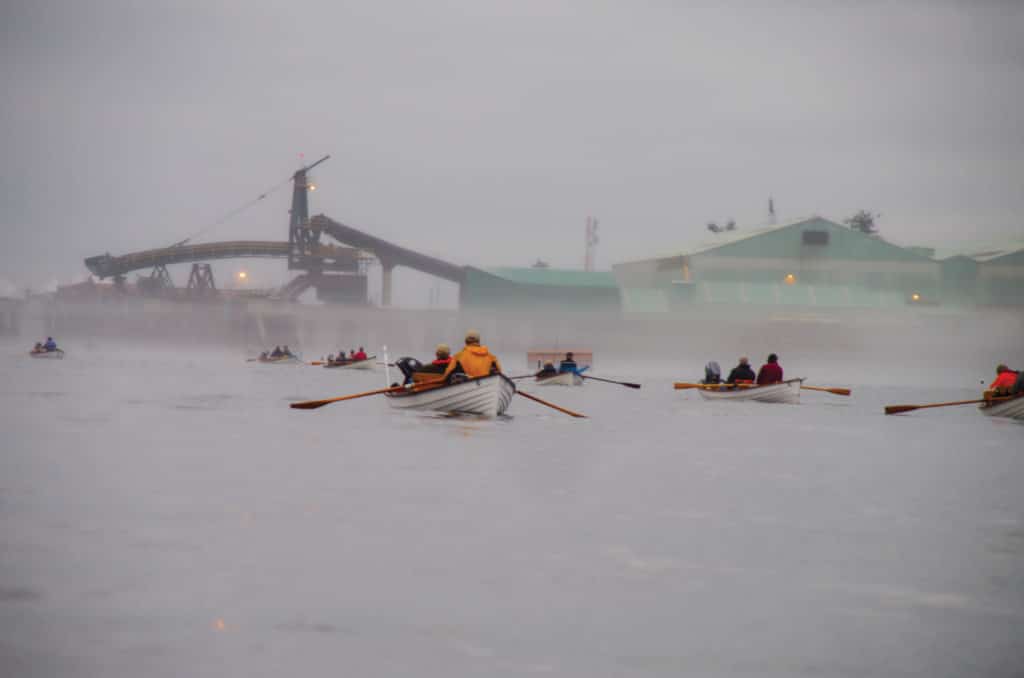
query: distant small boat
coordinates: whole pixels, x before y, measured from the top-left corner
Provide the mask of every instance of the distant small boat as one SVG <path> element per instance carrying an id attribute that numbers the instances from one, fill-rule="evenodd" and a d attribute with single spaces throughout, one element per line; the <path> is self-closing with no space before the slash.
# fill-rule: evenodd
<path id="1" fill-rule="evenodd" d="M 294 355 L 283 355 L 285 356 L 271 357 L 259 357 L 253 360 L 260 363 L 267 364 L 301 364 L 302 360 L 298 357 Z"/>
<path id="2" fill-rule="evenodd" d="M 988 416 L 1009 418 L 1019 420 L 1024 420 L 1024 394 L 1020 394 L 1010 399 L 997 402 L 984 403 L 979 406 L 979 410 L 984 414 Z"/>
<path id="3" fill-rule="evenodd" d="M 62 349 L 58 348 L 52 351 L 44 350 L 38 350 L 34 349 L 30 350 L 29 354 L 32 358 L 41 359 L 55 359 L 59 360 L 64 358 L 65 353 Z"/>
<path id="4" fill-rule="evenodd" d="M 474 414 L 489 417 L 497 417 L 506 411 L 516 390 L 515 383 L 502 374 L 496 374 L 454 383 L 435 386 L 428 385 L 386 395 L 390 406 L 401 409 L 416 409 L 455 413 Z"/>
<path id="5" fill-rule="evenodd" d="M 799 402 L 801 387 L 804 378 L 796 378 L 773 384 L 737 388 L 733 387 L 718 388 L 714 385 L 708 385 L 699 389 L 701 396 L 707 400 L 745 400 L 762 402 L 795 404 Z"/>
<path id="6" fill-rule="evenodd" d="M 370 370 L 374 369 L 376 362 L 376 355 L 372 355 L 362 360 L 326 361 L 322 366 L 326 368 L 344 368 L 351 369 Z"/>
<path id="7" fill-rule="evenodd" d="M 536 385 L 543 386 L 555 385 L 560 386 L 584 386 L 584 381 L 583 377 L 576 373 L 572 372 L 563 372 L 552 376 L 539 376 L 535 378 Z"/>

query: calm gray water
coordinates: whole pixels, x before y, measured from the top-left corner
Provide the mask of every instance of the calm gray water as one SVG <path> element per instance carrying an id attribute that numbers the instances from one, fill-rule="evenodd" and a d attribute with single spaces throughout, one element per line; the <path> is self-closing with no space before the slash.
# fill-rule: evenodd
<path id="1" fill-rule="evenodd" d="M 1024 672 L 1024 425 L 982 417 L 972 406 L 882 417 L 882 405 L 973 398 L 985 370 L 947 367 L 869 375 L 860 364 L 802 364 L 794 355 L 783 361 L 788 375 L 855 388 L 852 399 L 805 392 L 801 406 L 702 402 L 694 392 L 672 391 L 671 380 L 698 377 L 700 357 L 666 375 L 660 366 L 607 359 L 592 373 L 644 382 L 642 391 L 591 382 L 582 389 L 532 388 L 534 393 L 591 416 L 583 422 L 517 398 L 505 420 L 485 421 L 393 413 L 379 397 L 338 404 L 311 412 L 290 411 L 289 401 L 345 394 L 383 386 L 383 374 L 247 364 L 239 353 L 71 347 L 64 362 L 31 361 L 20 346 L 4 345 L 0 361 L 0 670 L 3 676 L 749 676 L 1011 676 Z"/>

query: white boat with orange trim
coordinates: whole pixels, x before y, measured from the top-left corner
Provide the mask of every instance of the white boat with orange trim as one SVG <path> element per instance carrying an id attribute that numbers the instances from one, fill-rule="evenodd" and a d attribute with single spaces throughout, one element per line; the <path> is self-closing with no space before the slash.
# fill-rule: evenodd
<path id="1" fill-rule="evenodd" d="M 324 362 L 323 367 L 328 368 L 340 368 L 349 369 L 370 370 L 374 369 L 376 362 L 376 355 L 371 355 L 364 359 L 358 360 L 328 361 Z"/>
<path id="2" fill-rule="evenodd" d="M 434 385 L 422 383 L 403 391 L 385 394 L 392 408 L 404 409 L 427 410 L 451 413 L 473 414 L 488 417 L 496 417 L 505 413 L 516 391 L 516 386 L 509 378 L 501 374 L 493 374 L 488 376 L 440 385 Z"/>
<path id="3" fill-rule="evenodd" d="M 534 379 L 537 386 L 550 386 L 554 385 L 561 386 L 584 386 L 584 381 L 583 377 L 576 373 L 572 372 L 565 372 L 550 376 L 538 376 Z"/>
<path id="4" fill-rule="evenodd" d="M 706 400 L 729 400 L 795 404 L 799 402 L 801 387 L 804 378 L 795 378 L 772 384 L 758 386 L 754 385 L 747 387 L 704 385 L 699 390 L 702 397 Z"/>

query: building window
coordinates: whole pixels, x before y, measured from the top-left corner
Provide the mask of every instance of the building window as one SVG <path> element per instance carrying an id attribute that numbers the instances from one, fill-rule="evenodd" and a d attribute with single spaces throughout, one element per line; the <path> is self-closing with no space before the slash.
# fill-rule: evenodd
<path id="1" fill-rule="evenodd" d="M 802 232 L 802 241 L 804 245 L 824 246 L 829 244 L 829 232 L 827 231 L 807 230 Z"/>

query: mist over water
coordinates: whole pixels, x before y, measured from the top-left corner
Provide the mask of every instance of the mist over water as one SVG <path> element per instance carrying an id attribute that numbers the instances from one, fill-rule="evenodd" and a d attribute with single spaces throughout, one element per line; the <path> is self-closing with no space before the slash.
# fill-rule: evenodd
<path id="1" fill-rule="evenodd" d="M 696 675 L 1014 675 L 1021 665 L 1024 612 L 1024 426 L 983 417 L 970 405 L 885 418 L 883 405 L 974 398 L 997 360 L 1021 366 L 1020 318 L 996 314 L 847 317 L 773 313 L 742 320 L 734 313 L 680 319 L 582 316 L 544 317 L 305 309 L 261 319 L 216 308 L 115 317 L 116 309 L 33 316 L 23 325 L 24 339 L 0 343 L 0 663 L 9 675 L 77 676 L 480 675 L 646 676 Z M 455 344 L 467 326 L 477 327 L 513 375 L 526 372 L 525 350 L 532 347 L 594 348 L 594 375 L 644 383 L 641 391 L 591 381 L 579 390 L 521 384 L 523 389 L 591 417 L 580 421 L 517 397 L 506 417 L 493 421 L 396 412 L 373 396 L 309 412 L 288 409 L 290 401 L 366 391 L 384 386 L 384 373 L 245 363 L 260 350 L 287 342 L 309 360 L 352 344 L 425 358 L 437 340 Z M 707 359 L 728 366 L 742 352 L 758 364 L 768 351 L 777 351 L 788 374 L 822 386 L 853 386 L 851 399 L 805 391 L 800 406 L 707 402 L 670 384 L 698 378 Z M 69 353 L 64 361 L 34 361 L 24 355 L 34 336 L 52 332 Z"/>

